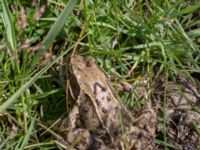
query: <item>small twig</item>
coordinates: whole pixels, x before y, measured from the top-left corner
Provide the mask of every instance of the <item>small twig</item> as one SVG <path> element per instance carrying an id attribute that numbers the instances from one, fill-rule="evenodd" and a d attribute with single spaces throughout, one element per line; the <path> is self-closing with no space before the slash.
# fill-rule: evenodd
<path id="1" fill-rule="evenodd" d="M 59 145 L 65 149 L 69 149 L 70 150 L 71 149 L 71 145 L 70 147 L 69 143 L 66 142 L 62 137 L 61 135 L 60 137 L 60 135 L 56 133 L 52 130 L 41 123 L 39 122 L 38 121 L 37 125 L 44 129 L 48 132 L 54 137 L 56 137 L 54 138 L 58 140 L 54 140 L 55 143 Z"/>
<path id="2" fill-rule="evenodd" d="M 79 16 L 80 15 L 80 11 L 82 9 L 84 0 L 81 0 L 80 2 L 79 9 L 79 10 L 78 10 L 76 15 Z"/>
<path id="3" fill-rule="evenodd" d="M 65 90 L 66 94 L 66 110 L 68 114 L 69 110 L 69 80 L 67 80 L 66 83 L 66 92 Z"/>

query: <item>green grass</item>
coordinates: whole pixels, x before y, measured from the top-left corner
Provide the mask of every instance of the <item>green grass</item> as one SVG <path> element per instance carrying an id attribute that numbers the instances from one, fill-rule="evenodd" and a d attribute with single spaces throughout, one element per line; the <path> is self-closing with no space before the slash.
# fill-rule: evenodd
<path id="1" fill-rule="evenodd" d="M 200 19 L 199 15 L 200 5 L 198 0 L 194 1 L 182 0 L 175 1 L 165 0 L 161 2 L 157 0 L 145 1 L 140 0 L 132 2 L 127 0 L 100 1 L 83 1 L 83 3 L 73 0 L 69 1 L 63 0 L 52 1 L 52 0 L 47 1 L 45 11 L 39 20 L 33 18 L 39 11 L 42 5 L 42 1 L 34 5 L 25 1 L 18 1 L 14 2 L 15 10 L 9 9 L 8 5 L 10 1 L 2 0 L 0 7 L 1 18 L 0 21 L 0 127 L 0 149 L 30 149 L 34 148 L 41 149 L 55 148 L 56 146 L 49 135 L 43 133 L 45 129 L 37 127 L 37 123 L 41 122 L 47 126 L 50 126 L 60 118 L 66 115 L 65 101 L 66 97 L 65 91 L 66 89 L 65 80 L 69 78 L 68 74 L 69 70 L 69 61 L 70 55 L 73 51 L 86 56 L 90 55 L 95 57 L 100 65 L 117 83 L 122 81 L 127 82 L 133 86 L 133 92 L 120 94 L 122 100 L 124 100 L 131 110 L 142 106 L 144 101 L 135 94 L 134 89 L 137 85 L 137 81 L 146 77 L 150 80 L 148 86 L 150 94 L 152 78 L 161 78 L 166 82 L 179 74 L 183 73 L 189 75 L 195 74 L 199 75 L 200 71 L 200 25 Z M 20 26 L 20 20 L 23 20 L 22 7 L 26 16 L 26 27 Z M 164 141 L 161 142 L 167 150 L 167 138 L 165 134 Z M 27 47 L 23 47 L 28 39 L 30 42 Z M 73 103 L 71 100 L 69 106 L 71 109 Z M 165 99 L 165 105 L 167 105 L 167 99 Z"/>

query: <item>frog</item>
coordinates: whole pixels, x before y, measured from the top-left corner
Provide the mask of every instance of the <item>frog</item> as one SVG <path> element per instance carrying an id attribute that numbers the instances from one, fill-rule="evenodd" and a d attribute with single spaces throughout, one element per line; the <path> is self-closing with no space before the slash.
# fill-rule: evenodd
<path id="1" fill-rule="evenodd" d="M 62 136 L 63 138 L 59 140 L 60 146 L 65 149 L 84 150 L 88 149 L 105 150 L 109 149 L 113 150 L 146 149 L 150 150 L 155 148 L 154 142 L 155 128 L 155 119 L 156 119 L 154 111 L 150 108 L 144 108 L 136 118 L 133 116 L 131 112 L 117 96 L 116 92 L 112 85 L 108 75 L 98 65 L 95 59 L 91 56 L 85 57 L 76 54 L 71 57 L 70 63 L 72 75 L 73 75 L 71 84 L 73 96 L 77 99 L 75 104 L 67 119 L 64 120 L 60 127 L 64 133 Z"/>

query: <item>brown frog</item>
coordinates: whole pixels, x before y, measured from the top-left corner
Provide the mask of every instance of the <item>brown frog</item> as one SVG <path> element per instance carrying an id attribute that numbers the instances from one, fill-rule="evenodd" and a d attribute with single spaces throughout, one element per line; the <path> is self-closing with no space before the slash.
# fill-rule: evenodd
<path id="1" fill-rule="evenodd" d="M 74 55 L 71 59 L 71 66 L 73 75 L 76 80 L 72 82 L 71 86 L 73 89 L 74 96 L 78 98 L 77 99 L 76 104 L 69 115 L 67 120 L 62 122 L 61 128 L 63 132 L 63 139 L 60 139 L 58 143 L 65 149 L 75 149 L 79 150 L 92 149 L 100 150 L 113 149 L 154 149 L 155 115 L 152 109 L 147 108 L 142 110 L 140 114 L 135 120 L 130 112 L 122 103 L 116 99 L 116 95 L 114 94 L 114 90 L 111 85 L 108 77 L 98 66 L 94 58 L 90 57 L 83 57 L 78 55 Z"/>

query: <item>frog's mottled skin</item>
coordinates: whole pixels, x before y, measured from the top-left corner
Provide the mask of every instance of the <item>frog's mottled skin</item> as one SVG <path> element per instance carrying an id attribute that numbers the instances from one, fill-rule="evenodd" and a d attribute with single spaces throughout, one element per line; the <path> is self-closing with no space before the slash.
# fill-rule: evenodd
<path id="1" fill-rule="evenodd" d="M 74 55 L 71 59 L 71 65 L 73 74 L 75 77 L 76 81 L 79 87 L 78 92 L 76 88 L 75 93 L 78 93 L 78 97 L 77 102 L 69 116 L 66 125 L 61 128 L 68 129 L 64 137 L 63 141 L 61 141 L 62 145 L 65 145 L 68 149 L 70 144 L 72 149 L 82 150 L 87 149 L 103 150 L 112 149 L 154 149 L 155 116 L 154 112 L 150 109 L 145 109 L 137 119 L 133 120 L 131 114 L 127 108 L 119 101 L 115 97 L 113 93 L 113 89 L 107 76 L 97 65 L 95 61 L 92 57 L 83 57 L 78 55 Z M 71 83 L 71 87 L 75 87 L 75 85 Z"/>

